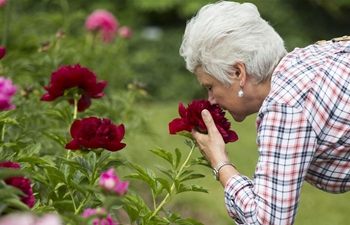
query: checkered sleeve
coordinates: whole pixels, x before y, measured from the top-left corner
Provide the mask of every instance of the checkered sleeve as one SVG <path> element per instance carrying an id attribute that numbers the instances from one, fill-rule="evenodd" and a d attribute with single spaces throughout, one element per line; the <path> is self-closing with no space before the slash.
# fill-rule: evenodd
<path id="1" fill-rule="evenodd" d="M 281 103 L 270 103 L 263 106 L 259 114 L 260 120 L 258 128 L 258 134 L 257 141 L 260 155 L 256 166 L 253 181 L 242 175 L 237 175 L 230 178 L 225 187 L 225 197 L 226 207 L 230 216 L 235 219 L 237 224 L 271 224 L 275 225 L 282 224 L 293 224 L 298 207 L 299 197 L 303 181 L 315 151 L 316 145 L 315 133 L 300 109 Z"/>

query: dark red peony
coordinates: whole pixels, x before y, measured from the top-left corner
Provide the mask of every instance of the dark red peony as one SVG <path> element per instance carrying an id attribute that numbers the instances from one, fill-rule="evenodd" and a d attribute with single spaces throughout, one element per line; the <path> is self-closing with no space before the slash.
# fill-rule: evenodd
<path id="1" fill-rule="evenodd" d="M 72 88 L 78 88 L 81 95 L 81 97 L 78 102 L 78 111 L 82 112 L 89 108 L 91 104 L 91 98 L 100 98 L 104 96 L 103 91 L 107 83 L 106 81 L 97 82 L 97 76 L 91 71 L 84 67 L 82 67 L 78 64 L 72 66 L 62 66 L 57 70 L 51 74 L 50 86 L 43 86 L 49 92 L 42 96 L 41 101 L 53 101 L 59 97 L 64 96 L 66 91 Z M 72 104 L 74 104 L 73 96 L 69 101 Z"/>
<path id="2" fill-rule="evenodd" d="M 0 46 L 0 61 L 6 54 L 6 48 L 4 46 Z"/>
<path id="3" fill-rule="evenodd" d="M 176 118 L 169 123 L 169 130 L 170 134 L 176 134 L 177 132 L 186 131 L 190 132 L 194 128 L 203 133 L 207 133 L 207 129 L 201 115 L 202 109 L 207 109 L 211 114 L 218 130 L 222 136 L 225 143 L 238 141 L 237 133 L 231 130 L 230 129 L 231 124 L 225 117 L 225 113 L 219 106 L 215 105 L 211 105 L 209 101 L 202 99 L 204 100 L 195 100 L 190 103 L 186 109 L 181 101 L 179 104 L 179 113 L 181 118 Z"/>
<path id="4" fill-rule="evenodd" d="M 121 142 L 125 134 L 125 128 L 123 124 L 119 125 L 118 127 L 112 123 L 109 119 L 102 119 L 94 117 L 90 117 L 79 120 L 74 121 L 72 125 L 70 130 L 73 140 L 66 144 L 65 149 L 76 150 L 87 148 L 93 149 L 102 148 L 111 151 L 117 151 L 122 149 L 127 145 Z"/>
<path id="5" fill-rule="evenodd" d="M 27 205 L 31 208 L 34 206 L 35 200 L 33 193 L 33 192 L 30 181 L 28 178 L 20 177 L 11 177 L 4 180 L 4 182 L 8 185 L 10 185 L 19 189 L 27 196 L 21 196 L 21 201 Z M 0 163 L 0 167 L 7 168 L 20 169 L 20 165 L 16 163 L 14 163 L 10 161 L 8 161 Z"/>

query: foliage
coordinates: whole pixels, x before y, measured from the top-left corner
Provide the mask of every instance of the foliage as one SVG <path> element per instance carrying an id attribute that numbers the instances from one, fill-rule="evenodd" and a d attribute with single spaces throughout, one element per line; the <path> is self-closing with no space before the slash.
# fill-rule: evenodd
<path id="1" fill-rule="evenodd" d="M 18 171 L 2 169 L 1 173 L 0 192 L 7 195 L 1 195 L 0 214 L 16 211 L 32 211 L 39 214 L 54 213 L 60 215 L 64 223 L 69 224 L 91 223 L 93 218 L 83 218 L 82 213 L 86 210 L 104 208 L 120 223 L 147 224 L 202 224 L 191 218 L 182 218 L 180 214 L 166 209 L 166 205 L 178 194 L 185 192 L 208 192 L 205 188 L 195 184 L 188 184 L 188 181 L 204 177 L 204 175 L 195 173 L 192 167 L 203 164 L 203 159 L 191 157 L 196 146 L 192 139 L 187 141 L 191 149 L 185 160 L 182 152 L 177 148 L 174 153 L 164 149 L 151 149 L 152 153 L 169 163 L 167 168 L 160 164 L 157 168 L 166 177 L 158 176 L 152 170 L 143 168 L 127 159 L 127 154 L 123 152 L 110 152 L 101 148 L 89 148 L 82 146 L 80 150 L 73 151 L 65 149 L 71 138 L 70 127 L 77 120 L 90 117 L 107 118 L 115 124 L 122 124 L 126 127 L 125 143 L 136 135 L 151 133 L 141 111 L 140 103 L 147 101 L 151 98 L 144 85 L 137 81 L 136 69 L 145 55 L 135 55 L 135 60 L 129 63 L 135 43 L 130 39 L 119 37 L 111 43 L 103 43 L 94 37 L 95 33 L 84 31 L 83 25 L 86 13 L 78 12 L 67 19 L 65 14 L 68 6 L 66 1 L 47 1 L 27 7 L 35 9 L 40 6 L 46 9 L 35 15 L 21 14 L 22 7 L 31 1 L 22 1 L 23 5 L 16 5 L 10 0 L 6 8 L 6 12 L 3 42 L 7 46 L 7 53 L 0 63 L 0 76 L 9 77 L 18 87 L 18 91 L 11 101 L 16 105 L 16 109 L 0 112 L 0 157 L 2 161 L 11 161 L 19 163 L 22 169 Z M 51 103 L 40 101 L 45 91 L 43 86 L 49 86 L 50 74 L 63 66 L 67 67 L 78 63 L 84 67 L 89 67 L 98 76 L 98 80 L 105 80 L 108 84 L 104 90 L 105 97 L 98 99 L 92 99 L 92 105 L 86 110 L 78 113 L 78 100 L 86 90 L 80 86 L 68 90 L 62 89 L 62 94 Z M 153 201 L 151 205 L 130 187 L 126 196 L 118 196 L 105 192 L 99 185 L 100 174 L 111 168 L 115 168 L 123 173 L 127 170 L 136 171 L 125 175 L 123 179 L 139 179 L 150 187 Z M 32 182 L 36 202 L 32 210 L 18 199 L 23 193 L 4 182 L 7 177 L 14 175 L 29 177 Z M 50 4 L 62 6 L 63 13 L 54 11 Z M 118 216 L 124 210 L 128 217 L 129 221 L 124 221 Z M 29 29 L 28 24 L 37 24 L 36 29 Z M 9 20 L 16 17 L 20 19 L 9 24 Z M 74 99 L 73 105 L 68 104 L 68 99 Z M 71 81 L 67 78 L 61 85 Z M 66 27 L 67 32 L 58 28 Z M 71 29 L 79 24 L 80 28 Z M 24 35 L 16 35 L 21 31 Z M 51 29 L 39 29 L 48 27 Z"/>
<path id="2" fill-rule="evenodd" d="M 20 163 L 24 169 L 20 172 L 9 170 L 2 170 L 1 180 L 3 180 L 10 176 L 17 175 L 27 176 L 32 179 L 36 202 L 32 210 L 38 213 L 58 213 L 65 224 L 79 224 L 83 221 L 88 223 L 92 218 L 81 218 L 82 211 L 92 208 L 104 207 L 109 210 L 114 219 L 118 220 L 118 211 L 124 209 L 129 217 L 130 221 L 118 221 L 121 223 L 146 224 L 201 224 L 200 222 L 190 218 L 184 219 L 176 212 L 169 213 L 164 206 L 178 194 L 184 192 L 208 192 L 205 188 L 194 184 L 190 185 L 185 182 L 200 178 L 204 175 L 194 173 L 191 167 L 202 164 L 202 160 L 191 157 L 196 145 L 192 140 L 187 141 L 191 149 L 185 161 L 182 157 L 180 149 L 175 149 L 175 155 L 164 149 L 154 149 L 150 151 L 170 163 L 170 168 L 157 166 L 160 171 L 165 174 L 166 178 L 156 176 L 155 172 L 141 167 L 125 159 L 122 154 L 110 152 L 102 149 L 87 149 L 81 146 L 81 150 L 71 151 L 64 148 L 71 138 L 68 131 L 77 114 L 77 99 L 72 107 L 66 100 L 72 92 L 65 92 L 64 97 L 51 104 L 44 102 L 40 102 L 40 96 L 34 92 L 29 92 L 12 100 L 17 105 L 16 109 L 0 112 L 1 139 L 0 144 L 0 158 L 4 161 L 12 161 Z M 98 102 L 93 102 L 91 108 L 78 115 L 78 119 L 87 117 L 91 114 L 98 117 L 112 115 L 113 121 L 124 123 L 129 133 L 135 133 L 137 129 L 144 130 L 140 114 L 130 114 L 131 109 L 138 109 L 135 103 L 144 97 L 144 93 L 138 89 L 125 89 L 110 97 L 105 101 L 99 100 L 98 108 L 92 106 Z M 104 192 L 98 184 L 100 174 L 110 168 L 118 168 L 127 167 L 133 168 L 135 172 L 126 176 L 125 179 L 130 178 L 142 180 L 150 187 L 153 199 L 153 205 L 149 206 L 139 194 L 130 189 L 126 196 L 117 196 Z M 14 210 L 26 211 L 31 210 L 19 201 L 20 191 L 1 182 L 1 193 L 8 193 L 1 196 L 1 202 L 0 213 L 8 213 Z M 31 79 L 31 81 L 49 79 L 43 75 Z M 159 205 L 157 202 L 162 196 L 163 192 L 167 193 Z M 40 62 L 42 58 L 38 58 L 33 64 Z M 114 107 L 108 108 L 109 100 Z M 4 62 L 5 71 L 10 71 Z M 72 95 L 76 96 L 80 90 L 72 89 L 78 92 Z M 161 211 L 165 215 L 159 215 Z"/>

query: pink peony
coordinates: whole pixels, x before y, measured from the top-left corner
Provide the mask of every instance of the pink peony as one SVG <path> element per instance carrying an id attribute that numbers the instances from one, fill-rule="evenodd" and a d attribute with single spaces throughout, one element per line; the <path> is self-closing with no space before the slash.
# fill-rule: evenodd
<path id="1" fill-rule="evenodd" d="M 5 78 L 0 76 L 0 111 L 3 110 L 10 110 L 15 108 L 15 105 L 9 103 L 12 97 L 16 92 L 17 90 L 17 86 L 13 85 L 12 84 L 12 80 L 10 79 L 5 79 Z"/>
<path id="2" fill-rule="evenodd" d="M 0 46 L 0 59 L 1 59 L 5 56 L 6 52 L 6 48 L 4 46 Z M 0 3 L 1 4 L 1 1 Z M 1 8 L 1 5 L 0 6 Z"/>
<path id="3" fill-rule="evenodd" d="M 119 27 L 118 33 L 121 37 L 126 38 L 130 38 L 132 35 L 132 31 L 129 27 L 125 26 L 124 26 L 120 28 Z"/>
<path id="4" fill-rule="evenodd" d="M 35 215 L 31 213 L 12 213 L 14 214 L 9 214 L 0 219 L 0 225 L 60 225 L 62 224 L 60 219 L 58 215 L 52 214 L 46 214 L 39 218 Z"/>
<path id="5" fill-rule="evenodd" d="M 110 216 L 105 208 L 101 207 L 102 208 L 92 209 L 87 209 L 84 211 L 82 216 L 84 217 L 88 217 L 92 216 L 96 217 L 93 222 L 93 225 L 119 225 L 119 223 L 112 220 L 112 217 Z"/>
<path id="6" fill-rule="evenodd" d="M 0 7 L 4 7 L 6 5 L 7 1 L 8 0 L 0 0 Z"/>
<path id="7" fill-rule="evenodd" d="M 21 196 L 21 201 L 27 205 L 31 208 L 34 206 L 35 199 L 33 193 L 33 192 L 30 181 L 28 178 L 20 177 L 11 177 L 4 180 L 4 182 L 8 185 L 10 185 L 19 189 L 27 196 Z M 8 161 L 0 163 L 0 167 L 7 168 L 20 169 L 20 165 L 16 163 L 14 163 L 10 161 Z"/>
<path id="8" fill-rule="evenodd" d="M 114 173 L 114 168 L 110 168 L 108 171 L 101 174 L 99 184 L 103 189 L 107 191 L 115 194 L 121 196 L 125 195 L 127 193 L 127 189 L 129 184 L 129 182 L 124 182 L 124 183 L 119 179 L 118 175 Z"/>
<path id="9" fill-rule="evenodd" d="M 95 10 L 93 13 L 88 16 L 85 23 L 85 27 L 89 30 L 95 32 L 101 32 L 102 34 L 102 41 L 105 42 L 111 42 L 114 38 L 117 32 L 119 25 L 119 24 L 117 20 L 113 14 L 105 10 Z"/>

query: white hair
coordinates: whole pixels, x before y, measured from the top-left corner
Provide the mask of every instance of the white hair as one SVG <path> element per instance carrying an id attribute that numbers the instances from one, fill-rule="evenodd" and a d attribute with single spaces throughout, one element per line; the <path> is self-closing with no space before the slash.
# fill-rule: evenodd
<path id="1" fill-rule="evenodd" d="M 233 71 L 233 67 L 239 60 L 245 64 L 247 73 L 252 76 L 255 82 L 259 83 L 268 77 L 280 60 L 287 52 L 282 39 L 279 35 L 260 15 L 256 6 L 250 3 L 240 3 L 225 1 L 222 1 L 204 6 L 200 10 L 187 24 L 180 49 L 180 55 L 186 60 L 186 68 L 193 73 L 197 67 L 201 67 L 204 71 L 217 79 L 224 84 L 231 83 L 230 75 Z"/>

